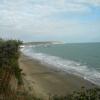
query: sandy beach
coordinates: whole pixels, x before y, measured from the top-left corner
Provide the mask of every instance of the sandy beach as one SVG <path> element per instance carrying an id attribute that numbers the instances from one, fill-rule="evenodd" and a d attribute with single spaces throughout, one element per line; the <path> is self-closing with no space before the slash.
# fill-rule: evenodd
<path id="1" fill-rule="evenodd" d="M 72 93 L 74 90 L 78 90 L 83 86 L 87 88 L 92 88 L 96 86 L 88 81 L 84 80 L 84 79 L 77 76 L 72 75 L 67 73 L 62 72 L 58 70 L 54 70 L 49 67 L 51 66 L 47 67 L 47 65 L 44 65 L 40 63 L 40 62 L 30 58 L 30 57 L 23 55 L 22 54 L 19 60 L 20 67 L 23 71 L 22 70 L 23 76 L 22 74 L 23 78 L 24 84 L 26 90 L 31 94 L 37 97 L 40 97 L 46 100 L 48 100 L 49 96 L 58 95 L 64 95 Z"/>

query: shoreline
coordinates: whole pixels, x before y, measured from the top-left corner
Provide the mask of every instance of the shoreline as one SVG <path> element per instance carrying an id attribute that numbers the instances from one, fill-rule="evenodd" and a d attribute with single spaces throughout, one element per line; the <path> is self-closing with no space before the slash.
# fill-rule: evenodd
<path id="1" fill-rule="evenodd" d="M 92 83 L 88 81 L 83 78 L 67 73 L 65 73 L 61 71 L 57 70 L 52 70 L 54 69 L 50 68 L 49 69 L 50 65 L 44 65 L 42 64 L 38 61 L 22 54 L 21 55 L 19 61 L 20 68 L 22 69 L 24 85 L 25 89 L 31 94 L 37 97 L 40 97 L 46 100 L 48 100 L 48 98 L 51 94 L 51 96 L 56 95 L 62 95 L 62 96 L 72 93 L 73 91 L 77 91 L 78 90 L 82 87 L 85 86 L 83 87 L 90 88 L 95 88 L 93 87 L 97 86 Z"/>

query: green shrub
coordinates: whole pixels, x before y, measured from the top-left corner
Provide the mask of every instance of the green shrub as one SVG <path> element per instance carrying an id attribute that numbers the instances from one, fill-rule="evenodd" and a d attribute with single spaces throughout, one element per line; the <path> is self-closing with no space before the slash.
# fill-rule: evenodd
<path id="1" fill-rule="evenodd" d="M 53 100 L 100 100 L 100 88 L 87 89 L 82 87 L 79 91 L 74 91 L 72 94 L 64 96 L 53 96 Z"/>
<path id="2" fill-rule="evenodd" d="M 0 39 L 0 68 L 7 68 L 11 71 L 9 72 L 13 71 L 12 72 L 16 77 L 18 80 L 19 81 L 21 81 L 21 69 L 19 68 L 18 61 L 20 53 L 19 50 L 19 46 L 23 43 L 21 41 L 13 40 L 4 40 Z"/>

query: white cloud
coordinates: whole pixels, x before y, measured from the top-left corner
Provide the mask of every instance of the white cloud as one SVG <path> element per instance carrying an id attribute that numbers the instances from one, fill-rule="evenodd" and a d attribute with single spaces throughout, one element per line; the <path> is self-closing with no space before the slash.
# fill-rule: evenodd
<path id="1" fill-rule="evenodd" d="M 16 0 L 4 0 L 1 2 L 0 0 L 0 30 L 18 32 L 29 32 L 33 33 L 37 32 L 42 33 L 53 33 L 60 32 L 60 33 L 65 31 L 66 32 L 72 32 L 72 29 L 69 27 L 74 26 L 71 28 L 76 29 L 73 27 L 78 26 L 80 26 L 80 24 L 75 24 L 78 22 L 71 22 L 67 20 L 67 24 L 64 23 L 60 21 L 59 22 L 55 22 L 49 19 L 49 17 L 56 17 L 54 16 L 57 12 L 58 14 L 62 12 L 66 14 L 67 13 L 77 13 L 77 14 L 81 13 L 85 13 L 91 11 L 91 9 L 87 4 L 94 6 L 99 6 L 100 4 L 100 0 Z M 66 28 L 67 27 L 69 28 Z"/>
<path id="2" fill-rule="evenodd" d="M 100 6 L 100 0 L 78 0 L 76 1 L 82 3 L 86 3 L 90 5 L 96 6 Z M 75 1 L 77 0 L 75 0 L 73 0 Z"/>

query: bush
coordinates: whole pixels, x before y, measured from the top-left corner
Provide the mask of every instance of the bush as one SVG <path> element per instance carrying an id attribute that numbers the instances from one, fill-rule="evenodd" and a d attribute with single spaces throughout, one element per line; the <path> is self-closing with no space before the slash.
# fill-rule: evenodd
<path id="1" fill-rule="evenodd" d="M 20 54 L 19 50 L 19 46 L 23 43 L 21 41 L 13 40 L 7 40 L 7 41 L 0 39 L 0 68 L 7 68 L 11 71 L 9 72 L 13 71 L 12 72 L 16 77 L 18 80 L 21 80 L 21 75 L 20 72 L 21 74 L 21 69 L 19 67 L 18 63 L 18 59 Z"/>
<path id="2" fill-rule="evenodd" d="M 77 91 L 75 91 L 71 94 L 66 96 L 53 96 L 53 100 L 100 100 L 100 88 L 86 89 L 82 87 L 81 90 Z"/>

